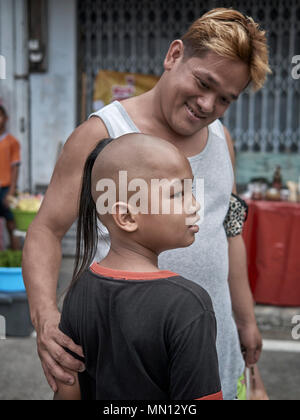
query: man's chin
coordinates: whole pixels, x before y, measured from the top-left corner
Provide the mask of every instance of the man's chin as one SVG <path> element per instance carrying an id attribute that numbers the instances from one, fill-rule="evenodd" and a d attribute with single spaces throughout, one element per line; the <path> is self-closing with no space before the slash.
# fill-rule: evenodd
<path id="1" fill-rule="evenodd" d="M 194 135 L 200 131 L 208 126 L 211 122 L 207 120 L 207 121 L 200 122 L 194 127 L 180 127 L 175 131 L 180 135 L 186 137 L 190 137 Z"/>

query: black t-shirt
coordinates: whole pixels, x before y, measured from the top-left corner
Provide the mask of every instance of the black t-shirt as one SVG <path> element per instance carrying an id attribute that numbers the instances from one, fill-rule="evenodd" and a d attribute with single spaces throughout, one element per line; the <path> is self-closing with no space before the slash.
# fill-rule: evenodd
<path id="1" fill-rule="evenodd" d="M 167 271 L 151 273 L 134 273 L 108 269 L 94 263 L 78 280 L 68 293 L 64 301 L 60 329 L 76 343 L 82 346 L 85 357 L 86 372 L 78 374 L 82 399 L 115 400 L 181 400 L 204 399 L 222 399 L 216 348 L 216 322 L 211 300 L 206 291 L 198 285 L 174 273 Z"/>

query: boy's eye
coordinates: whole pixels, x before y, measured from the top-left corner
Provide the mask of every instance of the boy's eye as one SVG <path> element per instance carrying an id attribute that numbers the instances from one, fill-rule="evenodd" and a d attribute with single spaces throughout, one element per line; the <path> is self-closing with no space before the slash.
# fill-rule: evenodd
<path id="1" fill-rule="evenodd" d="M 183 196 L 183 192 L 181 191 L 178 192 L 173 195 L 174 198 L 179 198 Z"/>

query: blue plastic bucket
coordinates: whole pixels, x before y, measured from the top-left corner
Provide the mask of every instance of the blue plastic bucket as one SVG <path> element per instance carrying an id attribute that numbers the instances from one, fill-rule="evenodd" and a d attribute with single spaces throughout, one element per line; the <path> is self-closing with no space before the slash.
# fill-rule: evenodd
<path id="1" fill-rule="evenodd" d="M 0 292 L 22 292 L 26 290 L 24 284 L 22 274 L 22 269 L 20 268 L 1 268 L 0 266 Z"/>

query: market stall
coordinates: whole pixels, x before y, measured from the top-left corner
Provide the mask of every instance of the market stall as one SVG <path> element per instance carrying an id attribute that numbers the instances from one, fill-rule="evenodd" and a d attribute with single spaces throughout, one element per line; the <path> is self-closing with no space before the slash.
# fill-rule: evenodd
<path id="1" fill-rule="evenodd" d="M 4 245 L 1 241 L 4 231 L 2 222 L 1 224 L 2 230 L 0 229 L 0 315 L 5 321 L 5 332 L 4 336 L 27 337 L 33 332 L 33 328 L 30 317 L 28 301 L 24 283 L 23 281 L 21 263 L 22 265 L 22 250 L 3 250 Z M 43 199 L 43 195 L 32 195 L 28 193 L 22 193 L 10 198 L 10 206 L 13 213 L 17 229 L 14 233 L 24 241 L 28 228 L 36 215 L 39 209 Z"/>
<path id="2" fill-rule="evenodd" d="M 267 201 L 263 200 L 248 200 L 249 210 L 249 215 L 245 226 L 244 237 L 247 249 L 248 259 L 249 278 L 255 301 L 258 303 L 285 306 L 300 306 L 300 266 L 299 249 L 300 227 L 300 203 Z"/>

